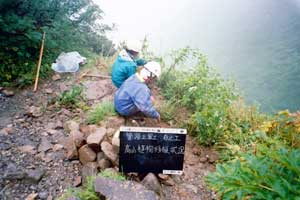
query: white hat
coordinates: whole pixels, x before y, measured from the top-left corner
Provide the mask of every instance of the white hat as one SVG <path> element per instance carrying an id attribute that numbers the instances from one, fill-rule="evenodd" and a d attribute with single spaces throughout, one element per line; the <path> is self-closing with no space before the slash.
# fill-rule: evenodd
<path id="1" fill-rule="evenodd" d="M 130 40 L 126 41 L 126 47 L 129 51 L 130 50 L 137 52 L 140 52 L 142 48 L 142 43 L 136 40 Z"/>
<path id="2" fill-rule="evenodd" d="M 154 61 L 151 61 L 144 65 L 145 68 L 152 73 L 153 73 L 158 79 L 161 74 L 161 67 L 159 63 Z"/>

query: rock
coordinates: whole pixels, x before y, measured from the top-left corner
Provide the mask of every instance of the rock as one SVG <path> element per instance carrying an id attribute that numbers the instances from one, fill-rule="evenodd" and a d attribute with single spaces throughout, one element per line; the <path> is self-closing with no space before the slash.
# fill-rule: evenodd
<path id="1" fill-rule="evenodd" d="M 89 162 L 93 162 L 96 158 L 96 153 L 87 145 L 85 145 L 81 147 L 78 152 L 79 152 L 79 158 L 82 164 L 85 164 Z"/>
<path id="2" fill-rule="evenodd" d="M 113 150 L 113 146 L 109 143 L 107 141 L 103 141 L 101 144 L 101 148 L 105 155 L 113 164 L 118 165 L 118 161 L 117 163 L 118 158 L 118 154 Z"/>
<path id="3" fill-rule="evenodd" d="M 196 194 L 198 191 L 197 187 L 193 185 L 189 184 L 184 184 L 184 187 L 190 190 L 194 193 Z"/>
<path id="4" fill-rule="evenodd" d="M 169 175 L 163 174 L 159 173 L 161 174 L 158 174 L 158 176 L 161 180 L 165 180 L 169 179 Z"/>
<path id="5" fill-rule="evenodd" d="M 67 87 L 65 83 L 59 83 L 59 88 L 61 93 L 62 92 L 69 90 L 69 89 L 68 85 Z"/>
<path id="6" fill-rule="evenodd" d="M 17 148 L 23 153 L 27 153 L 34 154 L 36 153 L 35 147 L 30 145 L 24 145 L 26 146 L 21 146 Z"/>
<path id="7" fill-rule="evenodd" d="M 18 180 L 22 179 L 27 175 L 25 171 L 21 169 L 18 169 L 16 165 L 12 163 L 9 163 L 7 166 L 7 168 L 4 174 L 3 178 L 6 180 Z"/>
<path id="8" fill-rule="evenodd" d="M 157 193 L 158 194 L 162 193 L 161 192 L 161 188 L 162 189 L 160 184 L 156 176 L 152 173 L 148 173 L 144 178 L 141 183 L 143 185 L 150 190 L 151 190 Z"/>
<path id="9" fill-rule="evenodd" d="M 120 137 L 120 131 L 118 131 L 120 130 L 116 131 L 112 139 L 112 144 L 118 152 L 120 145 L 120 140 L 119 135 Z"/>
<path id="10" fill-rule="evenodd" d="M 7 128 L 3 128 L 0 132 L 2 132 L 2 131 L 6 134 L 12 134 L 14 131 L 13 127 L 5 127 Z"/>
<path id="11" fill-rule="evenodd" d="M 57 120 L 56 123 L 55 129 L 62 129 L 63 128 L 63 124 L 61 120 Z"/>
<path id="12" fill-rule="evenodd" d="M 105 154 L 102 152 L 98 152 L 97 155 L 97 161 L 98 163 L 101 159 L 105 158 Z"/>
<path id="13" fill-rule="evenodd" d="M 115 129 L 111 128 L 108 128 L 107 131 L 107 136 L 109 137 L 113 137 L 114 133 L 116 132 Z"/>
<path id="14" fill-rule="evenodd" d="M 83 134 L 84 132 L 85 137 L 88 137 L 90 134 L 95 132 L 98 127 L 97 125 L 90 125 L 80 124 L 80 130 Z"/>
<path id="15" fill-rule="evenodd" d="M 216 162 L 219 158 L 217 153 L 215 152 L 211 152 L 208 157 L 208 162 L 211 164 Z"/>
<path id="16" fill-rule="evenodd" d="M 102 160 L 97 161 L 97 163 L 100 169 L 103 170 L 108 168 L 111 167 L 111 163 L 108 159 L 104 158 L 100 159 Z"/>
<path id="17" fill-rule="evenodd" d="M 76 146 L 77 147 L 79 148 L 84 145 L 85 141 L 84 134 L 82 133 L 78 130 L 72 130 L 70 133 L 70 137 L 71 137 L 73 141 Z"/>
<path id="18" fill-rule="evenodd" d="M 14 92 L 10 90 L 5 89 L 1 91 L 6 97 L 9 97 L 14 96 Z"/>
<path id="19" fill-rule="evenodd" d="M 158 200 L 159 198 L 155 193 L 155 192 L 149 190 L 142 185 L 136 182 L 130 181 L 119 181 L 106 178 L 99 176 L 95 179 L 94 186 L 95 192 L 99 194 L 99 199 L 106 198 L 104 199 L 117 200 L 121 200 L 119 199 L 126 200 Z"/>
<path id="20" fill-rule="evenodd" d="M 98 128 L 94 133 L 90 134 L 87 138 L 87 144 L 89 144 L 91 146 L 100 146 L 100 144 L 103 140 L 106 134 L 106 129 L 104 128 Z"/>
<path id="21" fill-rule="evenodd" d="M 60 78 L 62 77 L 58 74 L 54 74 L 52 77 L 52 80 L 55 81 L 62 79 Z"/>
<path id="22" fill-rule="evenodd" d="M 38 148 L 38 152 L 45 152 L 53 147 L 53 146 L 48 140 L 46 137 L 43 137 L 41 140 L 41 142 Z"/>
<path id="23" fill-rule="evenodd" d="M 106 128 L 114 128 L 119 129 L 119 127 L 124 125 L 125 123 L 125 118 L 124 118 L 120 116 L 112 116 L 114 117 L 109 117 L 106 121 L 105 120 Z"/>
<path id="24" fill-rule="evenodd" d="M 67 150 L 66 155 L 67 159 L 71 160 L 72 159 L 78 159 L 78 152 L 75 144 L 71 136 L 69 136 L 66 140 L 66 142 L 64 144 L 64 148 Z"/>
<path id="25" fill-rule="evenodd" d="M 45 173 L 45 170 L 41 169 L 34 169 L 36 170 L 31 170 L 27 172 L 27 174 L 26 179 L 30 181 L 30 182 L 37 183 L 40 181 Z"/>
<path id="26" fill-rule="evenodd" d="M 27 115 L 31 117 L 39 117 L 43 115 L 43 114 L 40 108 L 38 107 L 32 106 L 28 108 L 26 112 L 26 116 Z"/>
<path id="27" fill-rule="evenodd" d="M 201 149 L 198 147 L 194 147 L 192 150 L 193 154 L 198 155 L 198 156 L 201 155 Z"/>
<path id="28" fill-rule="evenodd" d="M 58 151 L 62 149 L 63 149 L 63 145 L 59 144 L 55 144 L 52 149 L 54 150 L 52 151 Z"/>
<path id="29" fill-rule="evenodd" d="M 64 129 L 68 132 L 70 133 L 72 131 L 79 131 L 79 124 L 76 122 L 72 120 L 68 121 L 64 124 Z"/>
<path id="30" fill-rule="evenodd" d="M 46 90 L 45 88 L 45 93 L 48 94 L 52 94 L 53 92 L 53 90 L 49 88 L 47 88 Z"/>
<path id="31" fill-rule="evenodd" d="M 44 192 L 40 192 L 38 193 L 38 197 L 42 200 L 46 200 L 48 196 L 48 194 L 45 190 Z"/>
<path id="32" fill-rule="evenodd" d="M 86 90 L 84 90 L 84 94 L 88 101 L 89 100 L 98 100 L 104 97 L 109 91 L 111 87 L 111 83 L 110 80 L 101 80 L 99 81 L 86 81 L 82 84 L 85 86 Z"/>
<path id="33" fill-rule="evenodd" d="M 205 163 L 207 161 L 207 157 L 205 156 L 203 157 L 201 157 L 200 160 L 201 163 Z"/>
<path id="34" fill-rule="evenodd" d="M 51 134 L 49 135 L 53 135 L 57 133 L 58 133 L 58 131 L 53 129 L 47 129 L 46 132 L 47 136 L 48 134 L 47 133 Z"/>
<path id="35" fill-rule="evenodd" d="M 175 181 L 170 177 L 166 180 L 162 180 L 162 184 L 169 186 L 174 186 L 175 185 Z"/>
<path id="36" fill-rule="evenodd" d="M 39 194 L 32 192 L 34 193 L 32 193 L 25 198 L 25 200 L 35 200 L 38 195 Z"/>
<path id="37" fill-rule="evenodd" d="M 98 172 L 98 167 L 96 162 L 88 162 L 87 164 L 86 162 L 82 168 L 81 174 L 82 176 L 82 181 L 84 185 L 87 181 L 87 177 L 94 176 L 96 176 Z"/>
<path id="38" fill-rule="evenodd" d="M 64 108 L 62 108 L 59 113 L 61 113 L 66 116 L 70 116 L 68 117 L 72 116 L 72 113 L 68 110 Z"/>
<path id="39" fill-rule="evenodd" d="M 76 176 L 74 179 L 73 186 L 76 187 L 81 185 L 82 181 L 82 177 L 80 176 Z"/>

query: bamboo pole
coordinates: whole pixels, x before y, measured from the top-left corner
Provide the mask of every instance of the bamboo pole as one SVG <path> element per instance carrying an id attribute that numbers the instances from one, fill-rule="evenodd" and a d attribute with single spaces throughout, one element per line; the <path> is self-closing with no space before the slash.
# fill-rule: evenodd
<path id="1" fill-rule="evenodd" d="M 34 92 L 38 91 L 37 90 L 38 82 L 39 78 L 40 70 L 42 59 L 43 51 L 44 47 L 45 35 L 47 33 L 43 32 L 42 42 L 41 45 L 39 57 L 37 68 L 36 78 L 35 79 Z"/>

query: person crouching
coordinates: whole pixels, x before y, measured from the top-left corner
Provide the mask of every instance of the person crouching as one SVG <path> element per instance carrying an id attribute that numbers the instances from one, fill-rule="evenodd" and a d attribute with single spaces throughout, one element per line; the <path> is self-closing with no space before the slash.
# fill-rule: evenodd
<path id="1" fill-rule="evenodd" d="M 161 71 L 160 63 L 152 61 L 153 62 L 149 62 L 139 69 L 135 74 L 128 78 L 116 92 L 114 99 L 114 103 L 116 111 L 121 115 L 126 116 L 131 116 L 141 112 L 148 117 L 156 119 L 160 122 L 160 115 L 153 106 L 151 99 L 151 92 L 147 85 L 152 82 L 155 78 L 159 78 Z"/>

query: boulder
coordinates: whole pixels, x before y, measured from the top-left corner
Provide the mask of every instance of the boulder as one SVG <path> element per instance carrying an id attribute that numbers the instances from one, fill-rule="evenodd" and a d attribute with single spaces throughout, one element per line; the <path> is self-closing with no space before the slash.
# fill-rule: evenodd
<path id="1" fill-rule="evenodd" d="M 110 179 L 99 176 L 95 179 L 94 186 L 95 192 L 99 195 L 99 199 L 106 198 L 104 199 L 117 200 L 121 200 L 119 199 L 126 200 L 157 200 L 160 198 L 153 191 L 149 190 L 142 185 L 136 182 L 130 181 L 122 181 L 114 180 Z"/>
<path id="2" fill-rule="evenodd" d="M 84 164 L 85 164 L 89 162 L 93 162 L 96 158 L 97 155 L 96 154 L 88 145 L 85 145 L 81 147 L 78 152 L 79 152 L 79 159 L 83 165 Z"/>
<path id="3" fill-rule="evenodd" d="M 82 176 L 82 181 L 84 185 L 87 181 L 87 178 L 91 176 L 96 176 L 98 172 L 98 167 L 96 162 L 87 162 L 89 163 L 85 163 L 82 168 L 81 174 Z"/>
<path id="4" fill-rule="evenodd" d="M 161 192 L 161 188 L 162 189 L 160 184 L 156 176 L 152 173 L 148 173 L 144 178 L 141 183 L 143 185 L 150 190 L 151 190 L 157 193 L 158 194 L 162 193 Z"/>
<path id="5" fill-rule="evenodd" d="M 62 77 L 58 74 L 54 74 L 52 77 L 52 80 L 55 81 L 62 79 L 60 78 Z"/>
<path id="6" fill-rule="evenodd" d="M 52 151 L 58 151 L 62 149 L 63 149 L 63 145 L 59 144 L 55 144 L 52 149 L 54 150 Z"/>
<path id="7" fill-rule="evenodd" d="M 83 134 L 84 132 L 85 137 L 88 137 L 90 134 L 95 132 L 98 127 L 97 125 L 90 125 L 80 124 L 80 130 Z"/>
<path id="8" fill-rule="evenodd" d="M 35 147 L 30 145 L 26 145 L 22 146 L 18 147 L 18 148 L 22 153 L 26 153 L 35 154 L 36 152 Z"/>
<path id="9" fill-rule="evenodd" d="M 73 186 L 76 187 L 81 185 L 82 181 L 82 177 L 80 176 L 76 176 L 74 179 Z"/>
<path id="10" fill-rule="evenodd" d="M 3 92 L 2 93 L 7 97 L 9 97 L 14 96 L 14 92 L 10 90 L 5 89 L 1 91 Z"/>
<path id="11" fill-rule="evenodd" d="M 72 131 L 79 131 L 79 124 L 76 122 L 72 120 L 68 121 L 64 124 L 64 129 L 68 132 L 70 133 Z"/>
<path id="12" fill-rule="evenodd" d="M 85 144 L 85 140 L 83 132 L 82 134 L 79 130 L 72 130 L 70 133 L 70 137 L 71 137 L 73 141 L 76 146 L 77 147 L 79 148 Z"/>
<path id="13" fill-rule="evenodd" d="M 107 168 L 111 167 L 111 163 L 108 159 L 104 158 L 103 158 L 98 161 L 97 162 L 98 165 L 101 170 L 107 169 Z"/>
<path id="14" fill-rule="evenodd" d="M 112 139 L 112 144 L 115 150 L 118 151 L 119 151 L 120 144 L 120 140 L 119 135 L 120 137 L 120 131 L 118 131 L 120 130 L 116 131 Z"/>
<path id="15" fill-rule="evenodd" d="M 26 180 L 31 181 L 29 182 L 37 183 L 41 180 L 45 173 L 45 170 L 41 169 L 34 169 L 36 170 L 31 170 L 27 172 Z"/>
<path id="16" fill-rule="evenodd" d="M 94 133 L 90 134 L 87 138 L 87 144 L 89 144 L 91 146 L 100 146 L 100 144 L 103 140 L 106 134 L 106 129 L 104 128 L 98 128 Z"/>
<path id="17" fill-rule="evenodd" d="M 98 152 L 97 155 L 97 162 L 104 158 L 105 158 L 105 154 L 102 152 Z"/>
<path id="18" fill-rule="evenodd" d="M 66 150 L 66 155 L 67 159 L 78 159 L 78 152 L 75 144 L 71 136 L 69 136 L 64 143 L 64 147 Z"/>
<path id="19" fill-rule="evenodd" d="M 27 110 L 25 114 L 31 117 L 39 117 L 43 115 L 43 114 L 40 108 L 39 107 L 31 106 L 27 109 Z"/>
<path id="20" fill-rule="evenodd" d="M 41 142 L 39 146 L 38 147 L 38 152 L 45 152 L 52 148 L 53 146 L 48 140 L 46 137 L 43 137 L 41 140 Z"/>
<path id="21" fill-rule="evenodd" d="M 103 141 L 101 144 L 101 149 L 104 153 L 105 155 L 113 164 L 118 165 L 118 155 L 114 150 L 112 145 L 106 141 Z"/>

